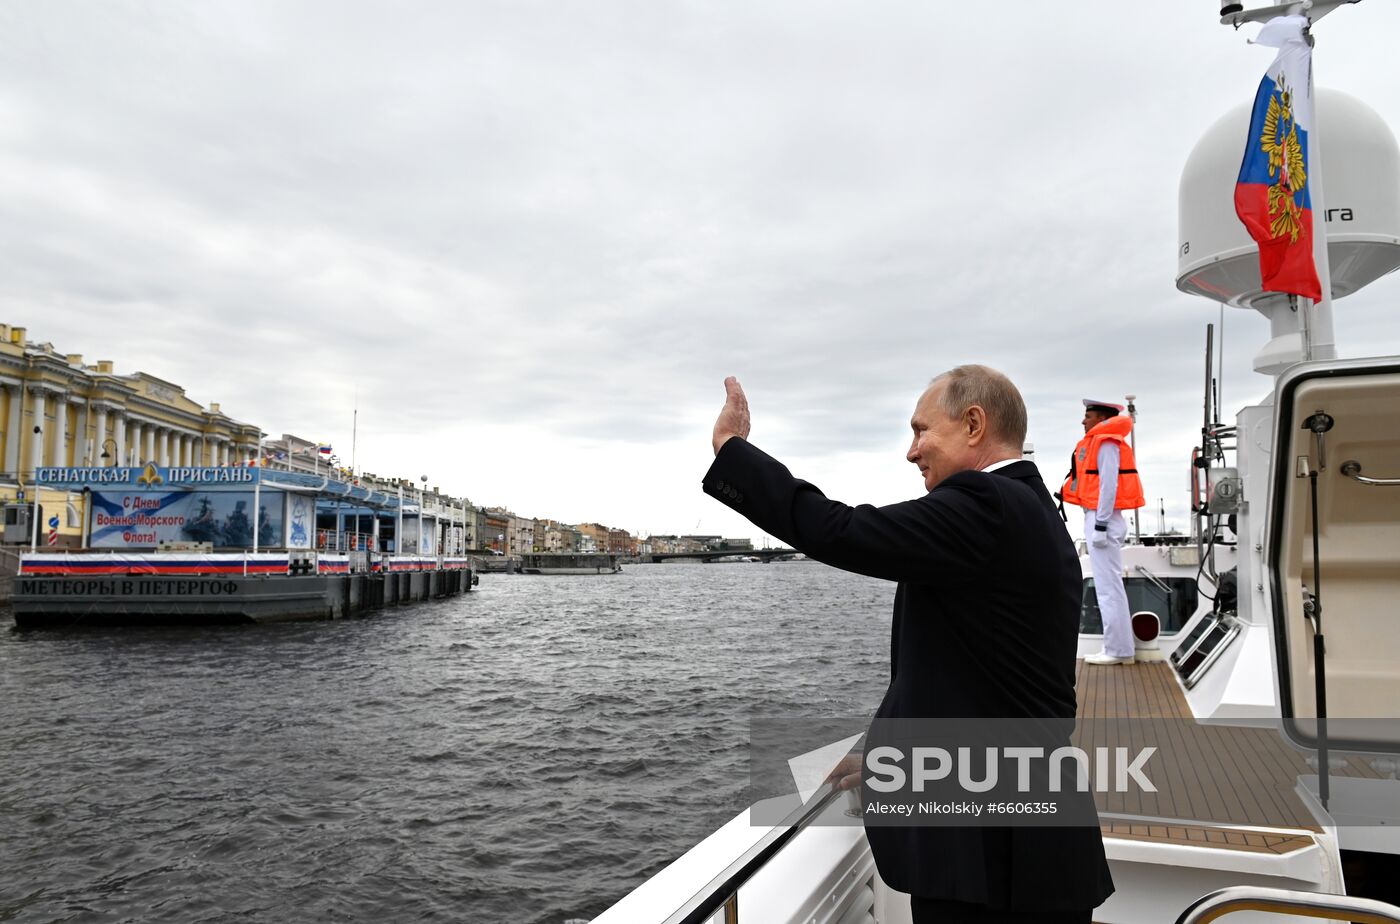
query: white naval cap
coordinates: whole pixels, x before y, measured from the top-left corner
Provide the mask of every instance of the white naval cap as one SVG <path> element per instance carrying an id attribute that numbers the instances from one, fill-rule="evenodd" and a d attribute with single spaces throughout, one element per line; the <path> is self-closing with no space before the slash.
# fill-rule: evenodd
<path id="1" fill-rule="evenodd" d="M 1088 398 L 1082 398 L 1083 405 L 1087 408 L 1098 407 L 1110 408 L 1118 412 L 1124 411 L 1124 405 L 1113 402 Z"/>

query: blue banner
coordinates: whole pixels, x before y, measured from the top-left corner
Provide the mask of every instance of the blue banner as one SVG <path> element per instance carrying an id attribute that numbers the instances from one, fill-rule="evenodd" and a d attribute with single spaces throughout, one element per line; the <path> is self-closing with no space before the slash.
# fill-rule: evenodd
<path id="1" fill-rule="evenodd" d="M 138 490 L 129 492 L 97 491 L 92 492 L 91 548 L 112 548 L 156 549 L 165 543 L 210 543 L 213 548 L 253 548 L 253 491 L 176 491 Z M 261 511 L 258 544 L 262 548 L 278 548 L 284 545 L 284 497 L 281 491 L 263 490 L 259 499 Z"/>
<path id="2" fill-rule="evenodd" d="M 184 486 L 200 487 L 235 486 L 250 486 L 260 479 L 260 469 L 252 466 L 231 466 L 211 467 L 175 466 L 165 467 L 148 464 L 143 467 L 42 467 L 36 470 L 35 482 L 42 485 L 80 487 L 98 487 L 124 484 L 134 489 L 156 489 Z"/>

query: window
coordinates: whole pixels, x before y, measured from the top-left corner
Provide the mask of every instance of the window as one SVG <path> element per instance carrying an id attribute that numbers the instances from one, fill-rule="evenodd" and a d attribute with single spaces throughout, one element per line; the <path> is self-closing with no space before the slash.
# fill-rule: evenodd
<path id="1" fill-rule="evenodd" d="M 1142 611 L 1150 611 L 1157 614 L 1161 623 L 1161 635 L 1171 635 L 1179 631 L 1195 612 L 1198 602 L 1196 582 L 1193 578 L 1170 577 L 1157 579 L 1157 584 L 1145 577 L 1129 577 L 1124 579 L 1130 614 Z M 1102 623 L 1092 578 L 1084 578 L 1079 632 L 1086 634 L 1102 634 Z M 1156 584 L 1165 585 L 1165 591 Z"/>

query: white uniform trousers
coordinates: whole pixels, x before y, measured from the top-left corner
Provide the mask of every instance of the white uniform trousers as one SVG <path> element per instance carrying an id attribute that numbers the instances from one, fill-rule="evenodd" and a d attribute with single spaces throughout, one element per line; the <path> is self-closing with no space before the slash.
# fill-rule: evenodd
<path id="1" fill-rule="evenodd" d="M 1135 652 L 1128 601 L 1122 578 L 1123 570 L 1121 550 L 1127 531 L 1126 521 L 1121 512 L 1115 510 L 1107 522 L 1108 545 L 1102 548 L 1095 547 L 1092 541 L 1095 535 L 1096 510 L 1086 509 L 1084 527 L 1098 605 L 1103 625 L 1104 653 L 1114 657 L 1132 657 Z"/>

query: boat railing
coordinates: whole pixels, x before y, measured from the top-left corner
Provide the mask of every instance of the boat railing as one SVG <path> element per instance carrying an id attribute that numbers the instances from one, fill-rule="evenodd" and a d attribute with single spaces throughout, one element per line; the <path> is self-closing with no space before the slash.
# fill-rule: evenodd
<path id="1" fill-rule="evenodd" d="M 347 531 L 340 531 L 333 529 L 317 529 L 317 550 L 326 552 L 378 551 L 378 538 L 374 533 Z"/>
<path id="2" fill-rule="evenodd" d="M 1355 924 L 1400 924 L 1400 908 L 1380 901 L 1345 895 L 1317 893 L 1249 886 L 1235 886 L 1206 894 L 1187 907 L 1177 919 L 1176 924 L 1207 924 L 1228 914 L 1243 911 L 1260 912 L 1355 922 Z"/>
<path id="3" fill-rule="evenodd" d="M 708 924 L 712 919 L 721 920 L 726 924 L 738 924 L 742 920 L 738 902 L 739 890 L 767 865 L 784 847 L 826 811 L 845 792 L 832 787 L 819 797 L 798 807 L 783 821 L 711 879 L 709 883 L 679 909 L 664 920 L 663 924 Z"/>
<path id="4" fill-rule="evenodd" d="M 1208 924 L 1229 914 L 1248 911 L 1332 920 L 1350 921 L 1354 924 L 1400 924 L 1400 908 L 1380 901 L 1353 896 L 1250 886 L 1235 886 L 1209 893 L 1196 900 L 1179 915 L 1174 924 Z M 790 826 L 780 825 L 719 874 L 683 907 L 664 920 L 666 924 L 740 924 L 739 889 L 752 878 L 795 837 L 821 814 L 840 793 L 832 789 L 818 800 L 797 810 L 798 817 Z"/>

